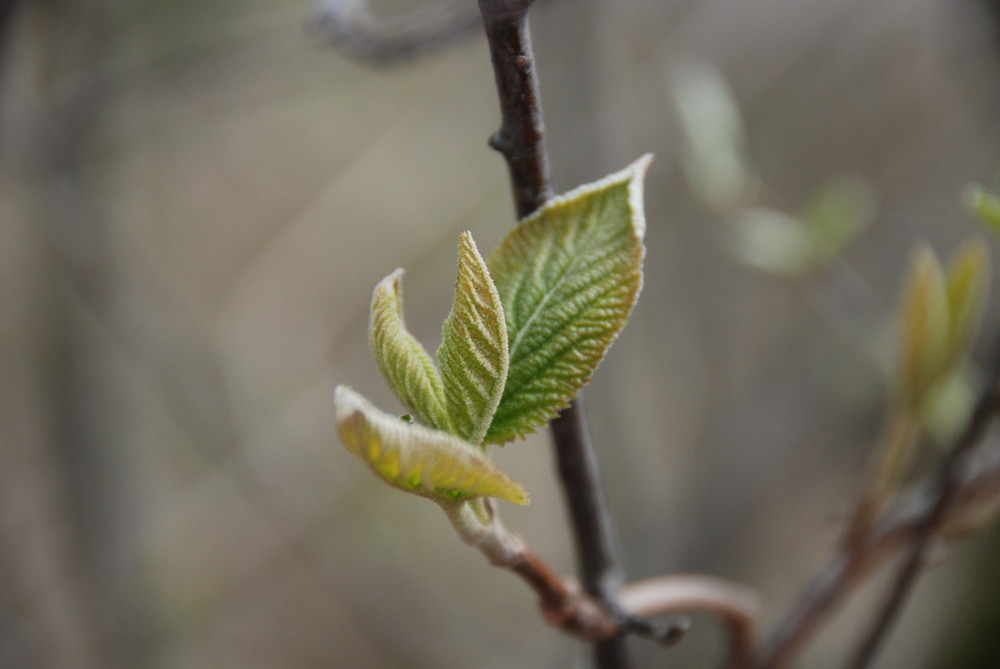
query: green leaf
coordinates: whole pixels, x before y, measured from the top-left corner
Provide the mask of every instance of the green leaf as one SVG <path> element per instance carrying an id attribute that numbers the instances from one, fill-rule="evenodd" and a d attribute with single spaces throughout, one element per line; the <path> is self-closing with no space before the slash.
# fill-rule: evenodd
<path id="1" fill-rule="evenodd" d="M 726 214 L 747 203 L 753 192 L 756 180 L 747 164 L 745 131 L 742 116 L 731 89 L 717 68 L 705 62 L 689 62 L 674 68 L 669 80 L 671 96 L 676 107 L 681 143 L 680 163 L 683 174 L 696 197 L 710 209 L 720 214 Z"/>
<path id="2" fill-rule="evenodd" d="M 428 426 L 450 431 L 451 424 L 446 407 L 443 384 L 435 363 L 423 347 L 406 329 L 403 316 L 401 279 L 404 270 L 398 269 L 380 282 L 375 288 L 372 301 L 369 332 L 371 346 L 379 368 L 388 384 L 406 407 L 416 418 Z"/>
<path id="3" fill-rule="evenodd" d="M 643 236 L 645 231 L 642 179 L 652 158 L 648 154 L 622 171 L 549 201 L 513 230 L 490 257 L 489 268 L 501 298 L 507 323 L 510 363 L 506 386 L 486 438 L 486 443 L 503 443 L 533 431 L 558 414 L 587 382 L 628 319 L 642 285 Z"/>
<path id="4" fill-rule="evenodd" d="M 826 184 L 809 204 L 804 208 L 799 217 L 813 240 L 811 266 L 816 267 L 826 263 L 838 256 L 871 222 L 875 214 L 876 202 L 874 191 L 868 183 L 856 176 L 842 176 Z"/>
<path id="5" fill-rule="evenodd" d="M 381 478 L 394 487 L 441 502 L 482 497 L 496 497 L 524 505 L 528 503 L 528 496 L 523 487 L 495 465 L 476 447 L 448 433 L 403 421 L 374 407 L 363 397 L 348 387 L 341 385 L 336 388 L 334 402 L 337 432 L 347 449 L 362 460 Z"/>
<path id="6" fill-rule="evenodd" d="M 990 191 L 979 185 L 974 184 L 968 186 L 963 193 L 963 200 L 968 210 L 995 232 L 1000 232 L 1000 194 Z"/>
<path id="7" fill-rule="evenodd" d="M 481 444 L 500 400 L 508 370 L 508 349 L 507 328 L 499 295 L 488 270 L 469 232 L 460 235 L 458 279 L 452 309 L 443 326 L 443 341 L 437 352 L 444 388 L 446 404 L 453 426 L 453 433 L 473 444 Z"/>

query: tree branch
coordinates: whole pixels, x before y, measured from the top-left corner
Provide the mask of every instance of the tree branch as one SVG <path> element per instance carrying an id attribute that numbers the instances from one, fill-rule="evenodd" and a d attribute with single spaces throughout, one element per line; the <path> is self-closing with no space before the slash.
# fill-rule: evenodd
<path id="1" fill-rule="evenodd" d="M 533 0 L 478 0 L 491 54 L 501 110 L 501 127 L 490 140 L 490 145 L 503 154 L 508 165 L 517 216 L 523 218 L 535 210 L 553 195 L 548 158 L 544 140 L 544 125 L 537 74 L 535 70 L 527 16 Z M 621 582 L 608 510 L 595 454 L 587 434 L 585 415 L 578 399 L 551 424 L 559 472 L 573 525 L 578 557 L 586 591 L 598 599 L 610 612 L 618 613 L 617 590 Z M 600 669 L 627 669 L 629 665 L 624 638 L 615 637 L 595 644 L 595 662 Z"/>
<path id="2" fill-rule="evenodd" d="M 319 0 L 315 5 L 309 22 L 312 29 L 321 39 L 355 59 L 377 65 L 389 65 L 412 59 L 427 53 L 444 49 L 474 34 L 480 23 L 480 16 L 475 6 L 468 2 L 435 3 L 419 7 L 399 15 L 384 18 L 373 15 L 366 0 Z"/>

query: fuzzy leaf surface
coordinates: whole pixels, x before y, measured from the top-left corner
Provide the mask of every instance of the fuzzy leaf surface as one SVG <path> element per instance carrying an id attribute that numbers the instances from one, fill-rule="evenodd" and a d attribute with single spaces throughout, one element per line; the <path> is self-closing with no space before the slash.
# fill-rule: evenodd
<path id="1" fill-rule="evenodd" d="M 486 443 L 503 443 L 530 433 L 554 417 L 587 382 L 628 319 L 641 288 L 644 230 L 642 179 L 652 158 L 646 155 L 622 171 L 553 199 L 518 224 L 491 256 L 488 265 L 502 302 L 507 323 L 510 364 L 503 395 L 486 436 Z"/>
<path id="2" fill-rule="evenodd" d="M 371 347 L 379 368 L 387 382 L 399 399 L 418 420 L 431 427 L 450 431 L 451 423 L 446 407 L 443 383 L 434 361 L 419 342 L 406 329 L 403 314 L 401 282 L 403 271 L 399 268 L 380 282 L 375 288 L 371 308 L 369 331 Z"/>
<path id="3" fill-rule="evenodd" d="M 468 231 L 460 236 L 458 277 L 452 309 L 443 326 L 443 339 L 437 353 L 444 389 L 446 405 L 452 424 L 452 432 L 463 439 L 477 445 L 482 442 L 501 397 L 508 371 L 508 349 L 507 328 L 499 295 L 486 265 Z"/>
<path id="4" fill-rule="evenodd" d="M 337 432 L 347 449 L 362 460 L 381 478 L 394 487 L 438 501 L 491 497 L 505 499 L 522 505 L 528 503 L 528 496 L 523 487 L 495 465 L 476 447 L 448 433 L 407 422 L 377 409 L 358 393 L 345 386 L 337 386 L 334 402 Z"/>

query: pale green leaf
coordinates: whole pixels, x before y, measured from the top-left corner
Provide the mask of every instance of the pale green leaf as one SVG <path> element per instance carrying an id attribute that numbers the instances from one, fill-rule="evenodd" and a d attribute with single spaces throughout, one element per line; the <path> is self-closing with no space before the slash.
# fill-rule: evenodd
<path id="1" fill-rule="evenodd" d="M 489 272 L 469 232 L 463 232 L 460 238 L 458 279 L 452 309 L 444 324 L 442 343 L 437 353 L 444 389 L 446 404 L 455 434 L 474 444 L 481 444 L 500 400 L 508 370 L 508 347 L 507 330 L 501 301 Z"/>
<path id="2" fill-rule="evenodd" d="M 741 114 L 731 89 L 717 68 L 705 62 L 690 62 L 675 67 L 668 82 L 677 113 L 681 134 L 680 164 L 684 175 L 693 192 L 704 205 L 720 214 L 728 213 L 748 202 L 753 191 L 755 179 L 747 165 L 745 131 Z"/>
<path id="3" fill-rule="evenodd" d="M 394 487 L 439 501 L 485 497 L 495 497 L 521 504 L 528 504 L 528 496 L 523 487 L 495 465 L 476 447 L 448 433 L 407 422 L 375 408 L 365 398 L 342 384 L 335 391 L 334 403 L 337 431 L 347 449 L 362 460 L 381 478 Z"/>
<path id="4" fill-rule="evenodd" d="M 1000 232 L 1000 194 L 990 191 L 979 185 L 970 185 L 964 190 L 963 197 L 964 203 L 970 212 L 991 228 L 995 232 Z"/>
<path id="5" fill-rule="evenodd" d="M 403 271 L 399 268 L 380 282 L 375 288 L 372 301 L 369 332 L 371 346 L 379 368 L 389 385 L 409 411 L 419 420 L 429 426 L 450 432 L 451 424 L 446 408 L 443 384 L 434 361 L 419 342 L 406 329 L 403 317 L 402 292 L 401 282 Z"/>
<path id="6" fill-rule="evenodd" d="M 503 395 L 486 438 L 486 443 L 502 443 L 534 431 L 556 415 L 585 384 L 628 319 L 641 287 L 644 230 L 642 179 L 652 158 L 647 155 L 618 173 L 549 201 L 512 231 L 491 256 L 488 264 L 502 301 L 508 329 L 510 367 Z"/>
<path id="7" fill-rule="evenodd" d="M 876 198 L 872 187 L 864 180 L 855 176 L 842 176 L 826 184 L 809 204 L 804 208 L 799 217 L 813 240 L 811 267 L 817 267 L 835 258 L 852 242 L 873 219 L 875 212 Z"/>
<path id="8" fill-rule="evenodd" d="M 731 237 L 733 252 L 741 262 L 756 269 L 780 275 L 792 275 L 807 269 L 812 259 L 814 240 L 800 221 L 782 212 L 767 208 L 755 207 L 740 209 L 731 219 L 733 233 Z"/>

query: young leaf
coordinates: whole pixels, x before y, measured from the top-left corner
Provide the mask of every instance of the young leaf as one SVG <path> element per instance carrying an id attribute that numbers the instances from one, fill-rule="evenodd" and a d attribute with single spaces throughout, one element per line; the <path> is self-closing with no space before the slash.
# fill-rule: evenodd
<path id="1" fill-rule="evenodd" d="M 403 271 L 398 269 L 380 282 L 375 288 L 372 301 L 369 332 L 371 346 L 379 368 L 388 384 L 406 407 L 422 422 L 428 426 L 448 431 L 451 425 L 445 403 L 445 396 L 441 378 L 433 360 L 418 341 L 406 329 L 403 317 L 401 283 Z"/>
<path id="2" fill-rule="evenodd" d="M 931 249 L 923 245 L 913 256 L 902 309 L 903 328 L 901 343 L 900 387 L 902 404 L 906 411 L 917 411 L 935 382 L 939 379 L 942 368 L 946 360 L 950 327 L 949 302 L 945 280 L 940 264 Z"/>
<path id="3" fill-rule="evenodd" d="M 403 421 L 397 417 L 377 409 L 361 396 L 342 384 L 336 388 L 334 400 L 337 432 L 347 449 L 365 462 L 381 478 L 394 487 L 438 501 L 484 497 L 496 497 L 524 505 L 528 503 L 528 495 L 521 485 L 497 467 L 477 448 L 448 433 Z"/>
<path id="4" fill-rule="evenodd" d="M 507 328 L 499 295 L 487 268 L 469 232 L 462 232 L 459 246 L 459 266 L 455 297 L 451 311 L 443 326 L 443 341 L 436 354 L 440 365 L 446 403 L 452 423 L 453 433 L 473 444 L 481 444 L 499 402 L 508 370 L 508 349 Z"/>
<path id="5" fill-rule="evenodd" d="M 948 296 L 950 323 L 948 350 L 948 361 L 950 366 L 956 364 L 965 353 L 978 328 L 984 306 L 989 269 L 989 256 L 985 243 L 980 239 L 973 239 L 963 244 L 953 257 L 949 269 L 947 290 Z"/>
<path id="6" fill-rule="evenodd" d="M 643 238 L 645 226 L 641 181 L 652 158 L 646 155 L 622 171 L 549 201 L 513 230 L 490 257 L 489 267 L 502 301 L 508 332 L 510 365 L 504 392 L 485 439 L 486 443 L 502 443 L 531 432 L 553 418 L 586 383 L 627 320 L 642 285 Z"/>

